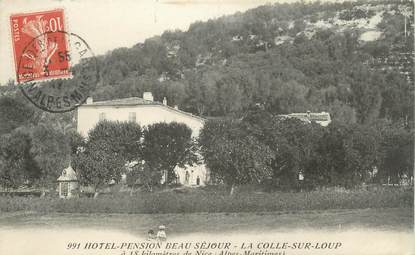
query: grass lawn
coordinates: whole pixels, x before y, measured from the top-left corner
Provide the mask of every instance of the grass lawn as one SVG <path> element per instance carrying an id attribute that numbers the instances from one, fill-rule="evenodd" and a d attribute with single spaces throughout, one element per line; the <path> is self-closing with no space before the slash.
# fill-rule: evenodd
<path id="1" fill-rule="evenodd" d="M 52 196 L 43 198 L 35 197 L 20 197 L 0 196 L 0 212 L 20 212 L 31 211 L 43 214 L 62 213 L 96 213 L 155 214 L 207 213 L 242 213 L 284 212 L 317 211 L 350 209 L 401 208 L 413 208 L 414 194 L 412 189 L 391 188 L 371 190 L 351 190 L 338 192 L 331 190 L 303 192 L 259 192 L 255 190 L 240 191 L 231 197 L 228 191 L 219 187 L 205 187 L 207 188 L 195 189 L 171 190 L 151 193 L 139 192 L 129 197 L 129 193 L 115 192 L 103 195 L 95 199 L 85 197 L 69 199 L 61 199 Z"/>
<path id="2" fill-rule="evenodd" d="M 161 224 L 167 225 L 169 233 L 181 234 L 198 232 L 211 233 L 246 231 L 261 231 L 266 230 L 283 232 L 298 229 L 343 229 L 364 228 L 384 230 L 413 231 L 413 208 L 394 208 L 378 209 L 354 209 L 301 211 L 296 213 L 290 212 L 238 213 L 203 213 L 181 214 L 92 214 L 70 213 L 53 213 L 45 214 L 33 212 L 22 212 L 4 213 L 0 215 L 0 228 L 48 228 L 56 229 L 69 228 L 108 229 L 125 231 L 135 234 L 145 233 L 151 228 L 155 228 Z"/>

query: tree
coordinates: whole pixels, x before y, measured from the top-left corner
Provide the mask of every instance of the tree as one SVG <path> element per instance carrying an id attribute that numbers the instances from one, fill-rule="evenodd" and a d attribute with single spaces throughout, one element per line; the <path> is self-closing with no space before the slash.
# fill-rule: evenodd
<path id="1" fill-rule="evenodd" d="M 309 169 L 305 176 L 312 179 L 315 184 L 323 186 L 339 186 L 351 188 L 366 182 L 370 180 L 370 173 L 376 165 L 378 140 L 376 130 L 367 126 L 357 125 L 347 125 L 334 122 L 328 126 L 320 140 L 317 150 L 317 154 L 312 165 L 314 168 Z"/>
<path id="2" fill-rule="evenodd" d="M 170 81 L 166 81 L 162 83 L 165 89 L 164 88 L 164 93 L 159 93 L 163 95 L 156 95 L 156 98 L 159 101 L 163 101 L 164 96 L 166 96 L 168 104 L 172 106 L 176 105 L 181 106 L 186 96 L 185 90 L 185 86 L 182 82 Z"/>
<path id="3" fill-rule="evenodd" d="M 350 106 L 336 99 L 330 106 L 330 110 L 329 111 L 332 119 L 337 121 L 338 122 L 353 124 L 356 123 L 356 113 L 354 109 Z"/>
<path id="4" fill-rule="evenodd" d="M 142 133 L 141 128 L 137 123 L 131 122 L 121 122 L 101 121 L 88 134 L 88 139 L 84 146 L 83 150 L 77 152 L 72 161 L 74 167 L 77 171 L 80 178 L 80 182 L 85 185 L 91 185 L 95 193 L 95 198 L 99 193 L 99 189 L 111 181 L 119 182 L 122 174 L 125 170 L 125 164 L 129 161 L 135 161 L 140 159 L 141 151 L 141 137 Z M 79 138 L 74 139 L 80 141 Z"/>
<path id="5" fill-rule="evenodd" d="M 395 124 L 396 125 L 385 125 L 381 131 L 382 138 L 380 142 L 379 153 L 379 181 L 385 182 L 389 182 L 397 185 L 404 177 L 409 178 L 413 176 L 414 158 L 414 134 L 413 130 L 408 130 Z"/>
<path id="6" fill-rule="evenodd" d="M 305 86 L 295 81 L 289 81 L 281 84 L 281 86 L 274 89 L 274 92 L 272 96 L 274 100 L 274 104 L 277 104 L 277 107 L 280 113 L 303 112 L 307 109 L 307 105 L 306 96 L 308 92 L 308 88 Z"/>
<path id="7" fill-rule="evenodd" d="M 153 191 L 153 187 L 157 186 L 159 184 L 162 177 L 162 173 L 159 171 L 155 171 L 150 167 L 148 163 L 144 162 L 142 164 L 138 164 L 133 167 L 132 168 L 127 174 L 127 184 L 131 186 L 131 193 L 129 194 L 132 194 L 134 186 L 138 184 L 144 186 L 147 191 L 151 192 Z"/>
<path id="8" fill-rule="evenodd" d="M 170 183 L 176 179 L 175 176 L 174 170 L 176 166 L 183 167 L 187 164 L 191 165 L 197 162 L 196 147 L 194 139 L 192 137 L 192 130 L 187 125 L 175 122 L 169 123 L 157 123 L 150 125 L 144 130 L 143 151 L 143 158 L 152 171 L 165 174 L 165 182 L 166 184 Z"/>
<path id="9" fill-rule="evenodd" d="M 403 79 L 402 75 L 396 72 L 389 72 L 386 76 L 383 84 L 382 91 L 382 103 L 381 116 L 390 119 L 394 121 L 413 119 L 414 113 L 414 93 L 412 84 Z"/>
<path id="10" fill-rule="evenodd" d="M 6 188 L 16 188 L 24 184 L 29 184 L 33 183 L 34 179 L 38 178 L 40 173 L 39 169 L 30 152 L 31 143 L 31 139 L 29 134 L 23 130 L 17 129 L 6 135 L 0 136 L 0 185 Z"/>
<path id="11" fill-rule="evenodd" d="M 318 143 L 321 138 L 324 129 L 318 124 L 314 122 L 310 123 L 294 118 L 290 118 L 286 119 L 280 119 L 275 122 L 275 129 L 271 132 L 273 144 L 269 146 L 275 151 L 275 161 L 273 165 L 274 172 L 273 177 L 274 185 L 276 184 L 282 188 L 297 188 L 299 184 L 299 176 L 302 175 L 306 177 L 306 171 L 309 167 L 311 161 L 315 156 L 315 151 Z"/>
<path id="12" fill-rule="evenodd" d="M 34 112 L 34 110 L 18 100 L 10 97 L 0 97 L 0 135 L 5 134 L 10 132 L 14 129 L 21 126 L 25 125 L 29 123 Z"/>
<path id="13" fill-rule="evenodd" d="M 119 182 L 124 169 L 125 162 L 119 156 L 112 152 L 109 144 L 102 140 L 94 140 L 88 142 L 84 151 L 75 155 L 73 162 L 73 166 L 76 170 L 81 184 L 86 185 L 91 185 L 95 191 L 94 197 L 98 196 L 100 188 L 112 181 Z"/>
<path id="14" fill-rule="evenodd" d="M 201 145 L 203 157 L 213 176 L 226 184 L 231 186 L 230 194 L 233 194 L 237 185 L 252 183 L 259 183 L 270 177 L 272 172 L 270 166 L 273 156 L 272 152 L 269 147 L 263 144 L 255 137 L 246 133 L 241 127 L 240 122 L 232 121 L 219 120 L 221 121 L 208 121 L 202 130 L 199 141 Z"/>
<path id="15" fill-rule="evenodd" d="M 272 178 L 270 184 L 280 189 L 294 189 L 298 187 L 300 174 L 304 175 L 311 161 L 315 156 L 315 151 L 320 138 L 321 138 L 323 128 L 317 123 L 310 123 L 294 118 L 284 118 L 280 116 L 272 114 L 262 109 L 258 109 L 248 113 L 243 122 L 248 132 L 258 138 L 260 142 L 266 145 L 272 150 L 273 158 L 271 165 L 272 171 Z"/>
<path id="16" fill-rule="evenodd" d="M 75 155 L 79 152 L 85 147 L 86 143 L 86 141 L 84 137 L 77 132 L 75 131 L 73 131 L 66 134 L 66 137 L 70 147 L 71 155 Z"/>
<path id="17" fill-rule="evenodd" d="M 353 92 L 353 105 L 355 108 L 358 122 L 362 124 L 367 124 L 378 118 L 380 112 L 382 99 L 379 87 L 379 85 L 381 82 L 382 75 L 377 73 L 374 75 L 369 71 L 365 67 L 356 65 L 353 68 L 350 75 L 353 79 L 351 84 L 351 88 Z"/>
<path id="18" fill-rule="evenodd" d="M 225 77 L 216 83 L 217 89 L 217 101 L 221 115 L 228 115 L 237 113 L 242 110 L 242 92 L 239 87 L 239 84 L 231 77 Z"/>
<path id="19" fill-rule="evenodd" d="M 129 122 L 109 121 L 105 120 L 99 122 L 88 134 L 88 143 L 101 141 L 108 146 L 105 147 L 109 148 L 109 152 L 112 153 L 126 161 L 138 160 L 140 158 L 141 150 L 141 143 L 142 131 L 140 125 L 134 122 Z"/>
<path id="20" fill-rule="evenodd" d="M 47 189 L 54 183 L 61 173 L 61 171 L 69 165 L 70 159 L 70 147 L 64 134 L 46 125 L 42 124 L 35 127 L 31 133 L 32 145 L 30 151 L 41 171 L 40 177 L 38 181 L 43 190 L 41 195 L 44 195 Z"/>

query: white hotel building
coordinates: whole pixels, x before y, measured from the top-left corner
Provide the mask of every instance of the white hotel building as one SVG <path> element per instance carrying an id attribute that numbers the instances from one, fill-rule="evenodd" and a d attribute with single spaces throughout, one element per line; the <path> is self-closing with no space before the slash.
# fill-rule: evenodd
<path id="1" fill-rule="evenodd" d="M 199 133 L 205 122 L 205 119 L 177 109 L 167 105 L 166 99 L 161 103 L 153 100 L 152 92 L 145 92 L 142 98 L 134 97 L 114 100 L 93 102 L 92 98 L 88 98 L 86 103 L 78 107 L 77 112 L 77 131 L 82 135 L 86 137 L 89 131 L 94 128 L 97 123 L 101 120 L 118 121 L 132 121 L 137 123 L 142 127 L 156 123 L 163 122 L 169 123 L 172 122 L 185 123 L 192 131 L 192 137 L 198 137 Z M 176 168 L 176 172 L 179 182 L 185 186 L 190 186 L 205 185 L 208 179 L 207 171 L 205 165 L 195 165 L 184 168 Z"/>

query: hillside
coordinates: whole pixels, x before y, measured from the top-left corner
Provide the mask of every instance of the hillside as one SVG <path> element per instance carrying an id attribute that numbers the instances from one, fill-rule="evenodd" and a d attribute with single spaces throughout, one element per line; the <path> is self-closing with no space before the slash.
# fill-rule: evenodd
<path id="1" fill-rule="evenodd" d="M 112 114 L 105 116 L 107 110 L 97 110 L 91 127 L 104 118 L 111 121 L 100 121 L 85 139 L 78 132 L 76 111 L 55 114 L 33 106 L 12 82 L 0 87 L 0 188 L 7 190 L 29 185 L 45 191 L 51 187 L 55 190 L 57 178 L 68 165 L 73 167 L 82 185 L 92 185 L 96 194 L 114 181 L 119 182 L 125 171 L 132 195 L 137 184 L 151 192 L 175 183 L 174 168 L 188 166 L 201 156 L 207 172 L 211 183 L 223 183 L 226 191 L 230 190 L 229 208 L 253 208 L 266 211 L 281 207 L 266 197 L 256 197 L 255 187 L 249 190 L 254 196 L 240 196 L 243 203 L 234 203 L 233 196 L 239 186 L 260 185 L 260 191 L 303 191 L 331 187 L 353 189 L 362 194 L 362 199 L 342 190 L 339 194 L 345 194 L 345 200 L 328 196 L 330 190 L 315 199 L 317 206 L 304 209 L 351 208 L 361 204 L 366 209 L 372 201 L 377 209 L 386 205 L 409 206 L 407 192 L 395 192 L 395 186 L 389 194 L 375 188 L 374 193 L 366 192 L 372 184 L 412 185 L 413 179 L 414 145 L 413 30 L 413 11 L 410 2 L 388 2 L 377 1 L 335 4 L 305 3 L 268 5 L 206 22 L 196 22 L 186 31 L 167 31 L 130 48 L 119 48 L 97 58 L 100 80 L 91 82 L 95 90 L 90 94 L 95 101 L 140 96 L 146 91 L 153 92 L 155 100 L 162 101 L 165 96 L 169 105 L 207 118 L 196 140 L 181 119 L 178 123 L 154 123 L 168 119 L 128 113 L 128 122 L 117 123 Z M 153 202 L 138 194 L 142 207 L 132 208 L 129 195 L 115 208 L 134 213 L 146 213 L 147 205 L 161 202 L 164 207 L 156 210 L 164 213 L 187 212 L 204 212 L 213 208 L 224 211 L 222 195 L 214 188 L 212 199 L 202 193 L 189 193 L 194 201 L 201 201 L 200 208 L 174 190 L 164 203 L 156 193 Z M 74 67 L 74 79 L 48 82 L 52 91 L 65 91 L 73 85 L 83 85 L 98 73 L 82 63 Z M 285 113 L 329 111 L 332 121 L 327 127 L 302 121 L 300 115 L 280 116 Z M 5 200 L 6 211 L 33 209 Z M 54 208 L 50 200 L 41 198 L 35 208 Z M 305 203 L 288 197 L 296 210 L 300 204 L 311 205 L 308 194 Z M 93 212 L 88 198 L 84 207 L 67 207 Z M 108 213 L 111 208 L 104 197 L 102 208 Z M 126 168 L 126 162 L 143 162 L 137 165 Z M 167 170 L 166 185 L 161 185 L 161 178 Z M 268 194 L 280 201 L 282 195 Z"/>
<path id="2" fill-rule="evenodd" d="M 156 100 L 162 100 L 166 95 L 169 105 L 178 105 L 180 109 L 204 116 L 241 116 L 251 108 L 259 105 L 274 113 L 302 112 L 307 110 L 331 112 L 333 118 L 343 122 L 369 123 L 379 118 L 386 118 L 394 120 L 412 120 L 413 110 L 413 28 L 413 4 L 409 1 L 394 2 L 388 1 L 360 1 L 332 4 L 313 3 L 277 4 L 262 6 L 248 11 L 205 22 L 196 22 L 186 31 L 166 31 L 160 36 L 151 38 L 130 48 L 118 48 L 99 58 L 101 69 L 101 80 L 93 94 L 94 100 L 104 100 L 134 96 L 142 96 L 143 91 L 152 91 Z"/>

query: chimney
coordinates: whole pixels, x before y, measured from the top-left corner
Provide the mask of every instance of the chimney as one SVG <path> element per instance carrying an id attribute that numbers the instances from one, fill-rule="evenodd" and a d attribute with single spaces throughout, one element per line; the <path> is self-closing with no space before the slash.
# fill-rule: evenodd
<path id="1" fill-rule="evenodd" d="M 167 106 L 167 100 L 165 96 L 163 99 L 163 105 Z"/>
<path id="2" fill-rule="evenodd" d="M 152 92 L 144 92 L 143 95 L 143 99 L 148 101 L 152 101 L 154 100 L 153 97 Z"/>
<path id="3" fill-rule="evenodd" d="M 93 102 L 93 98 L 92 97 L 88 97 L 86 100 L 86 104 L 92 104 Z"/>

